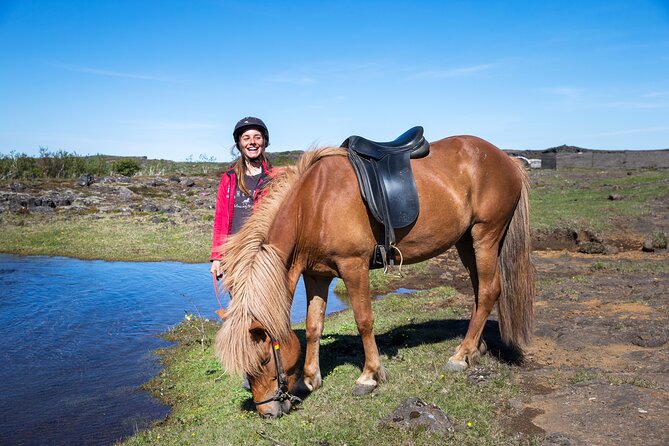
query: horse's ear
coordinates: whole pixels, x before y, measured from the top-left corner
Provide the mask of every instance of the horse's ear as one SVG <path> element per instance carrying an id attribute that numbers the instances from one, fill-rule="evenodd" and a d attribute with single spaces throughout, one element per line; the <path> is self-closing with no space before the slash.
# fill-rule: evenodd
<path id="1" fill-rule="evenodd" d="M 254 318 L 249 328 L 250 333 L 253 338 L 259 341 L 264 341 L 266 338 L 266 330 L 260 322 L 255 319 Z"/>
<path id="2" fill-rule="evenodd" d="M 214 311 L 219 317 L 220 319 L 224 321 L 227 320 L 228 315 L 225 309 L 221 308 L 218 309 Z"/>

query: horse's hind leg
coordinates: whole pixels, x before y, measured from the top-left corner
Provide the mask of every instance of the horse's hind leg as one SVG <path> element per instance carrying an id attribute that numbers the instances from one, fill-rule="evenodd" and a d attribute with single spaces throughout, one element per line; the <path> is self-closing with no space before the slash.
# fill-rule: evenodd
<path id="1" fill-rule="evenodd" d="M 459 255 L 471 278 L 475 298 L 470 321 L 465 337 L 456 350 L 455 354 L 449 358 L 446 368 L 450 370 L 463 370 L 476 363 L 481 354 L 479 348 L 485 349 L 485 344 L 481 345 L 481 336 L 487 320 L 501 293 L 500 276 L 498 265 L 498 249 L 504 225 L 491 226 L 479 223 L 473 226 L 470 232 L 464 235 L 456 245 Z"/>
<path id="2" fill-rule="evenodd" d="M 315 276 L 303 274 L 307 298 L 306 341 L 306 347 L 303 378 L 305 386 L 311 391 L 316 390 L 321 386 L 322 382 L 319 359 L 319 352 L 320 340 L 324 325 L 324 319 L 330 282 L 331 278 Z"/>

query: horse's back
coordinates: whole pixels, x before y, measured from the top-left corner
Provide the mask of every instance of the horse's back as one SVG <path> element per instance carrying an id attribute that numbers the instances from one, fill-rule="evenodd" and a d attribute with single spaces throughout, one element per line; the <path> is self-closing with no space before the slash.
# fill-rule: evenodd
<path id="1" fill-rule="evenodd" d="M 419 170 L 424 170 L 430 179 L 438 175 L 449 190 L 455 191 L 468 202 L 474 217 L 486 218 L 492 209 L 507 211 L 512 211 L 523 187 L 525 173 L 523 168 L 507 154 L 486 140 L 474 136 L 464 135 L 450 137 L 431 143 L 431 152 Z"/>
<path id="2" fill-rule="evenodd" d="M 508 155 L 483 139 L 471 136 L 454 136 L 431 143 L 429 156 L 411 161 L 420 203 L 420 212 L 415 223 L 396 231 L 398 245 L 408 261 L 421 260 L 437 255 L 452 246 L 475 222 L 511 216 L 520 192 L 522 182 L 519 169 Z M 372 218 L 361 196 L 353 169 L 345 156 L 328 156 L 316 162 L 300 181 L 297 196 L 290 199 L 299 202 L 300 215 L 308 215 L 308 221 L 303 221 L 303 233 L 314 237 L 314 245 L 319 245 L 320 249 L 358 255 L 369 255 L 374 245 L 383 239 L 383 227 Z"/>

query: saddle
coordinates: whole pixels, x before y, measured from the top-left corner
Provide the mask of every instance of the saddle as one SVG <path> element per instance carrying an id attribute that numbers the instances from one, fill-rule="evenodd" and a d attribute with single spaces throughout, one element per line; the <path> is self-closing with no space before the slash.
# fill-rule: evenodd
<path id="1" fill-rule="evenodd" d="M 359 136 L 350 136 L 340 146 L 348 149 L 348 157 L 356 174 L 361 194 L 373 217 L 384 226 L 385 234 L 383 244 L 377 244 L 370 266 L 376 268 L 394 264 L 395 229 L 403 228 L 415 222 L 419 212 L 418 195 L 411 167 L 410 160 L 426 156 L 429 152 L 429 144 L 423 136 L 423 127 L 417 126 L 410 129 L 391 142 L 375 142 Z"/>

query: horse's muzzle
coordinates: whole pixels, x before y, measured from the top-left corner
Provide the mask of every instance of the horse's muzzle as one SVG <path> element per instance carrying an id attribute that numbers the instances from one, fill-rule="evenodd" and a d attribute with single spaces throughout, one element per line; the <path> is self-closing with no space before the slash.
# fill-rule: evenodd
<path id="1" fill-rule="evenodd" d="M 273 401 L 262 405 L 257 407 L 259 413 L 261 417 L 266 418 L 278 418 L 290 412 L 292 405 L 288 399 L 284 401 Z"/>

